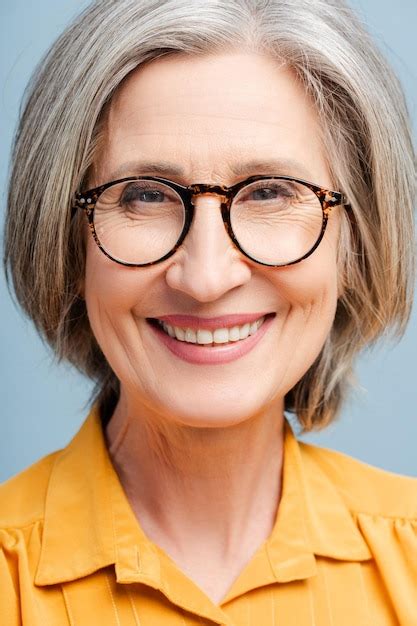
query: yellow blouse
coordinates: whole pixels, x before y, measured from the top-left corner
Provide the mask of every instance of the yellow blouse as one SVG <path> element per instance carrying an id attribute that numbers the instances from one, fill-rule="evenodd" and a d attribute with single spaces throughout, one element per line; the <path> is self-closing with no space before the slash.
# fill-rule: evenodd
<path id="1" fill-rule="evenodd" d="M 186 626 L 218 624 L 228 626 L 417 626 L 417 480 L 377 469 L 341 453 L 298 441 L 287 421 L 285 431 L 282 494 L 274 530 L 241 573 L 219 605 L 214 604 L 198 586 L 182 572 L 165 552 L 146 537 L 131 509 L 108 454 L 97 409 L 93 408 L 80 430 L 66 448 L 51 454 L 0 486 L 0 624 L 6 626 Z"/>

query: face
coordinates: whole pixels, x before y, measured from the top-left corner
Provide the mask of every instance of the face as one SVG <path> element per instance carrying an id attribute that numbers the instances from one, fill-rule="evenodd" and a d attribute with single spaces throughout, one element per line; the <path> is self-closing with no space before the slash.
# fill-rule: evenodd
<path id="1" fill-rule="evenodd" d="M 283 411 L 283 398 L 313 363 L 320 351 L 334 319 L 338 291 L 337 248 L 341 209 L 333 209 L 323 241 L 312 255 L 296 265 L 275 268 L 261 265 L 245 257 L 232 243 L 223 225 L 219 196 L 208 194 L 196 197 L 194 219 L 186 239 L 173 256 L 154 266 L 130 268 L 111 261 L 100 251 L 90 234 L 87 238 L 87 258 L 84 291 L 91 327 L 104 354 L 121 383 L 121 399 L 130 411 L 149 411 L 174 422 L 197 426 L 224 426 L 245 420 L 271 407 Z M 333 190 L 314 106 L 289 70 L 264 56 L 236 52 L 193 59 L 179 55 L 158 59 L 132 73 L 119 89 L 108 111 L 105 146 L 97 157 L 91 187 L 129 175 L 152 175 L 168 178 L 181 184 L 210 183 L 230 186 L 253 174 L 291 175 Z M 235 342 L 197 346 L 170 337 L 148 320 L 169 317 L 172 326 L 204 330 L 244 325 L 247 313 L 254 319 L 269 314 L 255 334 Z M 238 317 L 216 320 L 212 318 L 232 315 Z M 161 165 L 143 167 L 141 161 Z M 168 175 L 167 166 L 177 171 Z"/>

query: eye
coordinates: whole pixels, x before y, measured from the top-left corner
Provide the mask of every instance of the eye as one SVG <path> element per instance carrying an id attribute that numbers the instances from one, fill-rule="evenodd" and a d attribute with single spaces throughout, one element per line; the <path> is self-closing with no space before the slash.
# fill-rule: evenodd
<path id="1" fill-rule="evenodd" d="M 252 190 L 249 195 L 249 199 L 257 201 L 268 200 L 275 200 L 281 198 L 290 198 L 294 195 L 289 185 L 283 184 L 270 183 L 267 185 L 260 186 L 256 189 Z"/>
<path id="2" fill-rule="evenodd" d="M 157 188 L 152 188 L 149 184 L 149 186 L 135 184 L 133 185 L 129 185 L 124 191 L 122 195 L 121 202 L 122 204 L 126 203 L 127 204 L 132 202 L 155 203 L 159 203 L 164 202 L 165 198 L 165 193 Z"/>

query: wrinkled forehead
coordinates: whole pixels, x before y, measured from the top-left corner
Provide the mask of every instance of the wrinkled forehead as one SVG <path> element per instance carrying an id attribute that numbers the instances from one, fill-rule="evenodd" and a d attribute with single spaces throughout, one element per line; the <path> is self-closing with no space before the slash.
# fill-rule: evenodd
<path id="1" fill-rule="evenodd" d="M 157 59 L 133 71 L 120 86 L 109 107 L 106 123 L 105 151 L 102 165 L 103 175 L 107 175 L 125 163 L 137 160 L 173 160 L 183 165 L 186 175 L 209 174 L 215 170 L 219 175 L 226 174 L 227 167 L 249 157 L 260 160 L 272 159 L 300 163 L 300 172 L 276 172 L 307 176 L 325 184 L 323 169 L 325 164 L 319 124 L 315 107 L 290 69 L 265 56 L 235 52 L 226 54 L 197 57 L 174 55 Z"/>

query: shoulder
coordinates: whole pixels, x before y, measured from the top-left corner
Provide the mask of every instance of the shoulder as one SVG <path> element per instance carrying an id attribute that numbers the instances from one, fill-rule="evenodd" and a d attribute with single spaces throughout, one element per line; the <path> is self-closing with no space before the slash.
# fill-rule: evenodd
<path id="1" fill-rule="evenodd" d="M 0 484 L 0 529 L 22 528 L 43 519 L 44 515 L 46 497 L 50 476 L 56 459 L 60 451 L 56 451 L 44 457 L 15 476 Z"/>
<path id="2" fill-rule="evenodd" d="M 361 513 L 376 516 L 410 519 L 417 519 L 417 478 L 394 473 L 374 466 L 341 452 L 299 441 L 301 451 L 306 464 L 318 466 L 327 476 L 339 493 L 346 505 L 353 514 Z"/>
<path id="3" fill-rule="evenodd" d="M 45 504 L 51 472 L 58 452 L 47 455 L 23 471 L 0 485 L 0 590 L 0 613 L 5 619 L 8 624 L 20 623 L 21 606 L 24 602 L 29 606 L 33 600 L 31 596 L 33 587 L 33 577 L 38 563 L 43 536 Z"/>

